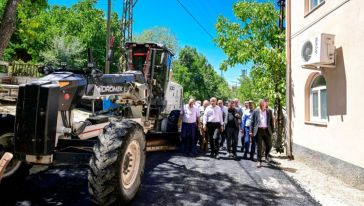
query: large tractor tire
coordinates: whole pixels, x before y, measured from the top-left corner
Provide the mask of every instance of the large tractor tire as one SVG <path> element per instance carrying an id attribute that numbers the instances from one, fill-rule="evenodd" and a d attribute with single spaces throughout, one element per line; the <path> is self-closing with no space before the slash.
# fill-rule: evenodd
<path id="1" fill-rule="evenodd" d="M 5 114 L 0 114 L 0 125 L 2 125 L 0 131 L 0 157 L 7 152 L 13 153 L 14 149 L 14 128 L 15 118 L 13 115 Z M 25 163 L 20 161 L 13 158 L 7 166 L 2 178 L 1 183 L 1 187 L 7 187 L 7 185 L 16 185 L 21 182 L 29 175 L 29 171 L 31 166 Z"/>
<path id="2" fill-rule="evenodd" d="M 141 184 L 141 180 L 143 175 L 146 155 L 146 141 L 142 126 L 135 122 L 130 120 L 124 120 L 117 122 L 112 122 L 104 128 L 103 134 L 99 136 L 98 141 L 94 146 L 93 151 L 93 155 L 90 160 L 90 168 L 88 177 L 89 183 L 89 191 L 97 204 L 105 206 L 112 205 L 120 205 L 129 203 L 134 197 L 138 191 Z"/>

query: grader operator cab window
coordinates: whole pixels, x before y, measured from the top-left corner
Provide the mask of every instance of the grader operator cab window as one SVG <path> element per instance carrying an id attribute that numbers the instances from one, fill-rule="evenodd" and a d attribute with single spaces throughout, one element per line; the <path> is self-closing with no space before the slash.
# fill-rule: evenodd
<path id="1" fill-rule="evenodd" d="M 169 72 L 171 64 L 171 60 L 172 56 L 171 52 L 164 47 L 157 44 L 152 44 L 154 43 L 148 44 L 149 43 L 144 44 L 130 43 L 126 45 L 128 52 L 127 51 L 128 58 L 128 70 L 141 71 L 146 79 L 150 79 L 151 81 L 155 82 L 153 89 L 158 95 L 163 95 L 169 79 Z"/>
<path id="2" fill-rule="evenodd" d="M 153 97 L 151 103 L 150 112 L 150 116 L 153 117 L 157 117 L 164 109 L 166 105 L 165 99 L 164 99 L 168 81 L 169 73 L 168 58 L 169 54 L 168 53 L 165 49 L 157 48 L 155 48 L 153 54 L 154 52 L 154 65 L 152 69 L 154 68 L 153 73 L 153 86 L 152 91 Z"/>
<path id="3" fill-rule="evenodd" d="M 144 75 L 146 75 L 146 65 L 150 55 L 149 49 L 147 47 L 143 47 L 137 46 L 135 47 L 130 47 L 128 53 L 127 52 L 128 58 L 128 70 L 135 70 L 143 72 Z"/>
<path id="4" fill-rule="evenodd" d="M 168 62 L 169 55 L 166 51 L 162 50 L 158 50 L 156 53 L 155 61 L 154 78 L 156 81 L 156 89 L 159 90 L 163 90 L 160 92 L 164 93 L 164 91 L 167 85 L 166 85 L 169 79 L 169 67 L 170 69 L 169 60 Z"/>

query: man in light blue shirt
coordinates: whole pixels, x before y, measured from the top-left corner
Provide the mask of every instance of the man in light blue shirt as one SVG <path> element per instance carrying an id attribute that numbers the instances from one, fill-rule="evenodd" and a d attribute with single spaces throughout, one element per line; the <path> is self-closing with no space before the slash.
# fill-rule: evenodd
<path id="1" fill-rule="evenodd" d="M 249 101 L 249 109 L 245 111 L 243 115 L 242 120 L 240 127 L 242 133 L 243 131 L 244 135 L 244 145 L 241 147 L 245 147 L 242 150 L 244 149 L 244 154 L 243 158 L 246 159 L 247 159 L 247 155 L 249 152 L 249 147 L 251 142 L 250 155 L 250 160 L 254 161 L 254 155 L 255 151 L 256 143 L 255 137 L 251 137 L 251 135 L 249 135 L 251 120 L 252 115 L 254 110 L 254 105 L 252 101 Z"/>

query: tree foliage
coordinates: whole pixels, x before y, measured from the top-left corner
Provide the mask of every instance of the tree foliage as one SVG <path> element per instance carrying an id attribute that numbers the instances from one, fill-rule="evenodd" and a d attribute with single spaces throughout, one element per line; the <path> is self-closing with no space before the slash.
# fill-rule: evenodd
<path id="1" fill-rule="evenodd" d="M 133 36 L 133 41 L 140 42 L 149 42 L 160 43 L 166 45 L 172 52 L 176 53 L 178 50 L 178 41 L 176 37 L 168 28 L 162 27 L 154 27 L 149 29 L 143 30 L 143 32 L 138 35 Z"/>
<path id="2" fill-rule="evenodd" d="M 2 16 L 6 5 L 7 0 L 0 0 L 0 16 Z M 1 23 L 2 18 L 0 21 Z"/>
<path id="3" fill-rule="evenodd" d="M 1 53 L 0 57 L 5 56 L 4 60 L 8 60 L 10 55 L 9 55 L 9 51 L 11 51 L 10 53 L 15 53 L 15 51 L 19 53 L 22 53 L 21 48 L 22 50 L 22 44 L 16 43 L 14 46 L 14 42 L 19 42 L 21 40 L 20 39 L 17 35 L 18 28 L 22 26 L 20 26 L 22 19 L 25 19 L 33 17 L 39 14 L 39 11 L 46 8 L 47 6 L 47 1 L 45 0 L 22 0 L 24 1 L 19 1 L 16 8 L 16 12 L 14 16 L 13 23 L 5 22 L 5 19 L 11 20 L 7 17 L 3 17 L 1 20 L 4 24 L 9 25 L 14 24 L 13 32 L 11 32 L 11 38 L 7 39 L 5 36 L 7 35 L 1 35 L 0 40 L 1 41 L 5 41 L 6 43 L 5 47 L 1 49 L 6 49 L 7 47 L 7 50 L 5 50 L 5 55 L 2 51 Z M 6 11 L 7 7 L 7 6 L 4 5 L 5 0 L 0 0 L 0 13 L 6 15 L 2 12 Z M 9 32 L 5 30 L 7 29 L 2 29 L 3 32 Z M 11 3 L 11 0 L 6 1 Z M 13 35 L 14 31 L 16 33 Z"/>
<path id="4" fill-rule="evenodd" d="M 259 100 L 259 96 L 257 94 L 256 89 L 253 82 L 251 77 L 244 74 L 243 74 L 239 77 L 238 81 L 240 86 L 237 88 L 235 93 L 236 93 L 237 98 L 244 101 L 247 100 L 251 100 L 255 102 L 256 102 Z"/>
<path id="5" fill-rule="evenodd" d="M 4 57 L 7 61 L 21 59 L 25 61 L 42 62 L 43 58 L 40 54 L 52 47 L 53 41 L 56 37 L 65 36 L 68 38 L 78 38 L 85 48 L 91 48 L 93 51 L 93 56 L 97 65 L 103 67 L 105 62 L 106 22 L 104 11 L 95 7 L 97 0 L 80 0 L 75 4 L 68 8 L 68 7 L 53 5 L 54 6 L 44 5 L 30 7 L 26 4 L 19 5 L 18 14 L 18 24 L 17 29 L 12 39 Z M 115 38 L 114 49 L 114 55 L 113 62 L 115 62 L 120 58 L 119 43 L 120 37 L 118 17 L 116 13 L 112 13 L 111 22 L 111 31 Z M 87 54 L 85 50 L 82 54 L 82 58 L 87 59 Z M 115 65 L 111 70 L 116 70 Z"/>
<path id="6" fill-rule="evenodd" d="M 227 82 L 220 76 L 217 73 L 213 68 L 211 64 L 209 64 L 205 56 L 200 53 L 198 53 L 196 49 L 186 46 L 179 51 L 178 59 L 173 62 L 173 77 L 177 82 L 183 86 L 184 90 L 184 100 L 187 100 L 192 97 L 201 100 L 208 99 L 214 96 L 221 98 L 226 99 L 230 98 L 231 92 Z"/>
<path id="7" fill-rule="evenodd" d="M 61 62 L 66 62 L 68 66 L 69 65 L 73 67 L 82 67 L 86 63 L 86 59 L 82 58 L 82 52 L 86 51 L 85 50 L 85 47 L 79 39 L 75 37 L 71 37 L 61 36 L 60 37 L 56 37 L 52 40 L 52 44 L 50 48 L 40 53 L 40 56 L 43 57 L 43 63 L 48 64 L 57 65 Z"/>
<path id="8" fill-rule="evenodd" d="M 251 1 L 243 1 L 235 4 L 233 8 L 234 13 L 239 21 L 233 22 L 223 17 L 219 17 L 216 24 L 217 34 L 216 42 L 218 46 L 222 48 L 228 57 L 221 65 L 222 69 L 226 69 L 237 64 L 245 64 L 249 62 L 253 62 L 252 74 L 253 82 L 261 96 L 278 97 L 284 101 L 285 89 L 285 55 L 284 50 L 285 36 L 283 31 L 279 28 L 278 23 L 279 13 L 272 3 L 259 3 Z"/>
<path id="9" fill-rule="evenodd" d="M 228 57 L 221 65 L 222 69 L 226 69 L 237 64 L 245 64 L 249 62 L 253 63 L 251 74 L 253 84 L 255 90 L 261 98 L 267 96 L 273 100 L 277 119 L 278 130 L 277 135 L 283 134 L 283 117 L 282 108 L 285 103 L 285 53 L 284 49 L 285 41 L 285 32 L 278 26 L 279 13 L 272 2 L 268 3 L 261 3 L 246 0 L 233 5 L 233 11 L 238 21 L 231 21 L 224 17 L 219 17 L 216 24 L 217 36 L 215 40 L 218 46 L 222 48 Z M 278 138 L 278 146 L 283 142 Z M 281 151 L 281 147 L 276 149 Z"/>

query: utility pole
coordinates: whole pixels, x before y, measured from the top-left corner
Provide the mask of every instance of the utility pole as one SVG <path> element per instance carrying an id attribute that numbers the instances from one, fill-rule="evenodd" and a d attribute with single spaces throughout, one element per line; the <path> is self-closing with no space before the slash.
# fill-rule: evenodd
<path id="1" fill-rule="evenodd" d="M 121 38 L 120 45 L 122 52 L 121 57 L 119 61 L 119 72 L 121 72 L 124 65 L 125 68 L 126 66 L 126 54 L 127 52 L 125 47 L 125 43 L 127 42 L 131 42 L 132 40 L 133 17 L 133 9 L 137 2 L 137 0 L 123 0 L 123 6 L 121 24 L 120 22 L 121 30 Z"/>
<path id="2" fill-rule="evenodd" d="M 108 4 L 107 19 L 107 25 L 106 46 L 105 63 L 105 72 L 106 74 L 110 73 L 110 61 L 109 57 L 110 49 L 110 33 L 111 15 L 111 0 L 108 0 Z"/>

